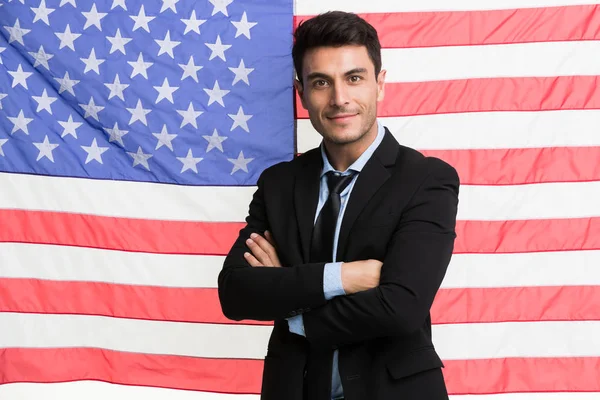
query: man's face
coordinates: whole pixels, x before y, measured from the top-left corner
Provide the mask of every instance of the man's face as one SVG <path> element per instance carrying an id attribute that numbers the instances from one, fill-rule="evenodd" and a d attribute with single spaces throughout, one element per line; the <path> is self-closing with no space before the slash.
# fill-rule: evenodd
<path id="1" fill-rule="evenodd" d="M 308 111 L 310 119 L 315 129 L 323 136 L 325 140 L 340 145 L 352 143 L 369 136 L 375 136 L 377 131 L 376 124 L 377 102 L 382 100 L 384 95 L 384 87 L 385 71 L 381 71 L 377 80 L 374 71 L 374 66 L 364 46 L 347 45 L 340 47 L 321 47 L 308 50 L 305 54 L 303 62 L 303 84 L 296 83 L 296 88 L 299 93 L 303 105 Z"/>

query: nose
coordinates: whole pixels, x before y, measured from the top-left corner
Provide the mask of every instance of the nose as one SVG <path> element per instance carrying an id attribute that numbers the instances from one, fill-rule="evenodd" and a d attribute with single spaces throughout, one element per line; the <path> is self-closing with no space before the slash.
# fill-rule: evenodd
<path id="1" fill-rule="evenodd" d="M 330 106 L 337 107 L 341 107 L 345 105 L 349 104 L 349 96 L 348 89 L 345 85 L 341 84 L 335 84 L 331 93 Z"/>

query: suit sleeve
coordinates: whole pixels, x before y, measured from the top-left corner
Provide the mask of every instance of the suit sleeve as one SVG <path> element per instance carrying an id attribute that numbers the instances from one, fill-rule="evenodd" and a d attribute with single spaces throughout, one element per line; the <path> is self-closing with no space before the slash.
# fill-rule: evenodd
<path id="1" fill-rule="evenodd" d="M 261 175 L 257 183 L 257 187 L 250 204 L 246 224 L 240 231 L 237 239 L 228 253 L 218 277 L 218 293 L 222 311 L 226 317 L 232 320 L 250 320 L 271 321 L 293 317 L 326 303 L 323 290 L 323 276 L 325 263 L 315 263 L 278 267 L 251 267 L 242 255 L 246 252 L 251 252 L 245 242 L 253 232 L 264 236 L 264 231 L 269 229 L 264 193 L 268 168 Z"/>
<path id="2" fill-rule="evenodd" d="M 429 158 L 429 172 L 407 206 L 390 242 L 383 262 L 379 286 L 369 290 L 335 298 L 324 305 L 303 315 L 305 334 L 311 344 L 337 347 L 380 337 L 409 335 L 422 327 L 429 314 L 434 298 L 445 275 L 453 250 L 456 236 L 455 229 L 458 204 L 459 178 L 454 168 L 438 159 Z"/>

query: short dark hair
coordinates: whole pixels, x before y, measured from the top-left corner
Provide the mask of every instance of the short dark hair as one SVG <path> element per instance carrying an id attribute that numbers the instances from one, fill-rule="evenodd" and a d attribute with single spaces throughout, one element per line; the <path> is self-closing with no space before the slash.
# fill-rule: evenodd
<path id="1" fill-rule="evenodd" d="M 376 79 L 381 69 L 381 46 L 376 29 L 364 19 L 353 13 L 338 11 L 329 11 L 304 21 L 299 24 L 294 34 L 294 43 L 292 51 L 293 62 L 300 82 L 302 82 L 302 64 L 306 51 L 312 48 L 324 46 L 340 47 L 346 45 L 364 45 L 374 65 Z"/>

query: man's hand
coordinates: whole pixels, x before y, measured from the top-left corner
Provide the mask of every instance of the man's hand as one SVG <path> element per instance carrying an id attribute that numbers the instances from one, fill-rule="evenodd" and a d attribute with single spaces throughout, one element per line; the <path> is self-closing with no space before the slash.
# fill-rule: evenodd
<path id="1" fill-rule="evenodd" d="M 244 256 L 248 263 L 253 267 L 281 267 L 281 265 L 276 251 L 271 233 L 269 231 L 265 231 L 265 238 L 255 233 L 251 234 L 251 238 L 246 241 L 247 246 L 249 247 L 252 253 L 244 252 Z"/>
<path id="2" fill-rule="evenodd" d="M 380 281 L 380 274 L 383 263 L 378 260 L 371 259 L 344 263 L 342 265 L 342 283 L 344 291 L 348 294 L 350 294 L 371 289 L 378 286 Z"/>

